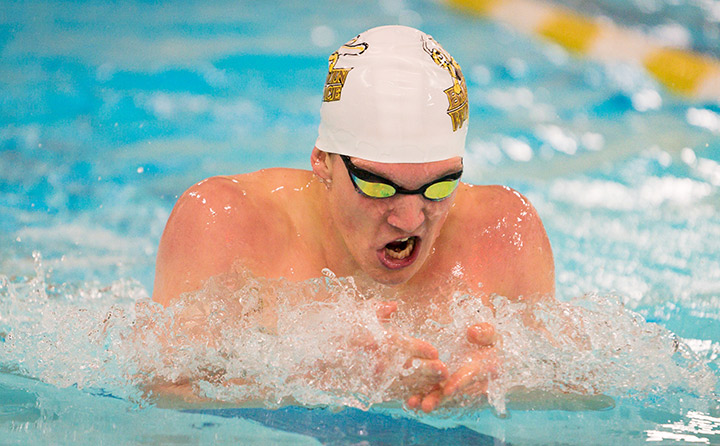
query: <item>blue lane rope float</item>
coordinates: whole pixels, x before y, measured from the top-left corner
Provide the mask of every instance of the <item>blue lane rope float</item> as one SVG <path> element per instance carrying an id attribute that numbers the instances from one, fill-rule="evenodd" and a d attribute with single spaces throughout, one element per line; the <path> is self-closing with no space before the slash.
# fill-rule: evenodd
<path id="1" fill-rule="evenodd" d="M 624 28 L 609 22 L 587 17 L 565 8 L 535 0 L 446 0 L 450 5 L 461 10 L 504 23 L 519 31 L 543 37 L 560 45 L 573 53 L 601 61 L 622 61 L 640 64 L 671 92 L 696 99 L 720 102 L 720 61 L 710 56 L 689 50 L 669 47 L 659 40 L 635 30 Z"/>

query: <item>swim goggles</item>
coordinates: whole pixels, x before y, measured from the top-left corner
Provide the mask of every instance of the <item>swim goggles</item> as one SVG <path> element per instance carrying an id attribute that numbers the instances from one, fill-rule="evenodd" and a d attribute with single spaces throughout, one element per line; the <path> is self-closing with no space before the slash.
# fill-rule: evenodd
<path id="1" fill-rule="evenodd" d="M 424 198 L 433 201 L 440 201 L 449 197 L 456 189 L 463 171 L 462 170 L 450 174 L 426 184 L 415 190 L 409 190 L 401 187 L 386 179 L 356 166 L 350 161 L 350 157 L 346 155 L 339 155 L 343 161 L 347 169 L 356 190 L 363 195 L 372 198 L 386 198 L 394 196 L 396 194 L 422 194 Z"/>

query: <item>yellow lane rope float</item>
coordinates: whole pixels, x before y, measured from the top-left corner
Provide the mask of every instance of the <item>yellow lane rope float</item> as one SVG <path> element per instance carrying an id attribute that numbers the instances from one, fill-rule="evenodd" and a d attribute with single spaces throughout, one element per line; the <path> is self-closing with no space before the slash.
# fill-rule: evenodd
<path id="1" fill-rule="evenodd" d="M 567 9 L 535 0 L 447 0 L 450 5 L 466 11 L 504 23 L 519 31 L 544 37 L 575 53 L 600 61 L 616 61 L 641 64 L 661 83 L 672 92 L 697 99 L 720 102 L 720 61 L 712 57 L 688 50 L 668 47 L 658 40 L 640 32 L 620 27 L 608 22 L 586 17 Z"/>

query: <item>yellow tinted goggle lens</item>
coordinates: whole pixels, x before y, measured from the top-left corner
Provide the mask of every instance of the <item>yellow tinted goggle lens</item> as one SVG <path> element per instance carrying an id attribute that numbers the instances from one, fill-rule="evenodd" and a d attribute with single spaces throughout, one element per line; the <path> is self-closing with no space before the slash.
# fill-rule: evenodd
<path id="1" fill-rule="evenodd" d="M 385 198 L 390 197 L 394 195 L 396 191 L 393 187 L 387 184 L 372 182 L 368 182 L 361 179 L 353 175 L 354 182 L 361 191 L 366 195 L 370 197 L 377 198 Z"/>
<path id="2" fill-rule="evenodd" d="M 460 179 L 457 180 L 443 181 L 433 184 L 427 188 L 423 194 L 427 199 L 434 200 L 438 200 L 446 198 L 452 194 L 456 187 Z"/>

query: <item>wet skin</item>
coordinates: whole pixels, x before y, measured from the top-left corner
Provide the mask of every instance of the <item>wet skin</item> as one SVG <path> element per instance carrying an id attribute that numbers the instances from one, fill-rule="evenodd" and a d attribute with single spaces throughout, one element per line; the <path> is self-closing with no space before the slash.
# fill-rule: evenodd
<path id="1" fill-rule="evenodd" d="M 357 192 L 340 157 L 314 149 L 311 158 L 313 172 L 290 169 L 269 169 L 242 175 L 209 178 L 191 187 L 179 199 L 169 219 L 159 246 L 153 299 L 166 306 L 183 292 L 198 290 L 207 278 L 231 271 L 238 262 L 258 276 L 300 281 L 321 276 L 322 268 L 329 268 L 339 276 L 354 276 L 359 283 L 390 285 L 396 301 L 378 308 L 378 318 L 385 319 L 397 311 L 422 308 L 444 296 L 451 296 L 454 284 L 463 283 L 463 289 L 487 297 L 496 294 L 515 299 L 554 295 L 554 271 L 552 253 L 544 228 L 532 205 L 518 192 L 502 186 L 477 186 L 461 183 L 451 197 L 441 201 L 430 201 L 419 195 L 398 195 L 383 199 L 368 198 Z M 436 349 L 425 341 L 410 338 L 399 340 L 412 358 L 419 359 L 418 379 L 426 382 L 425 390 L 416 395 L 406 395 L 408 406 L 431 412 L 447 397 L 457 392 L 483 390 L 497 368 L 494 330 L 481 322 L 467 328 L 467 340 L 478 348 L 458 370 L 448 370 L 438 359 Z M 387 164 L 352 158 L 353 164 L 411 190 L 463 168 L 461 158 L 421 164 Z M 407 257 L 397 260 L 387 253 L 387 244 L 413 236 L 416 243 Z"/>

